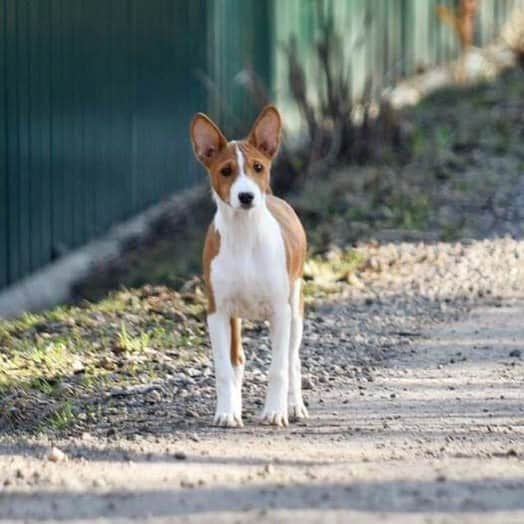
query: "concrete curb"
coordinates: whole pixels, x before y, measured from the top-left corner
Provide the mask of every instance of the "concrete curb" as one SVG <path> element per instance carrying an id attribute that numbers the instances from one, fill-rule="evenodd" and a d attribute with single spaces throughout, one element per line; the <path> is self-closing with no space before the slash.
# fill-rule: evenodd
<path id="1" fill-rule="evenodd" d="M 183 191 L 151 207 L 131 219 L 111 228 L 108 233 L 50 264 L 0 292 L 0 318 L 11 318 L 26 312 L 36 311 L 70 301 L 73 284 L 90 274 L 96 266 L 103 265 L 122 254 L 124 247 L 130 240 L 146 238 L 153 225 L 162 217 L 168 214 L 185 213 L 196 201 L 208 192 L 207 185 L 199 185 L 193 188 Z"/>
<path id="2" fill-rule="evenodd" d="M 437 67 L 425 73 L 411 77 L 401 82 L 395 87 L 386 91 L 384 95 L 394 108 L 399 109 L 417 104 L 424 98 L 439 89 L 451 86 L 466 86 L 490 79 L 516 64 L 515 54 L 502 42 L 498 42 L 484 48 L 473 48 L 466 54 L 451 62 Z M 465 76 L 464 81 L 461 85 L 457 78 L 461 70 Z"/>

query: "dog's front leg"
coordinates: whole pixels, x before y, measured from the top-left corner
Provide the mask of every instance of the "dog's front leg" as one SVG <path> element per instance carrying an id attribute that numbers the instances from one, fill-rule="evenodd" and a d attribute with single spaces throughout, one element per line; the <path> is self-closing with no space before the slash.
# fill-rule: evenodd
<path id="1" fill-rule="evenodd" d="M 288 415 L 287 400 L 289 384 L 288 365 L 289 367 L 289 351 L 291 320 L 291 307 L 287 304 L 274 311 L 271 320 L 271 325 L 270 329 L 272 348 L 272 360 L 269 372 L 269 383 L 265 406 L 262 415 L 262 423 L 280 426 L 288 425 Z"/>
<path id="2" fill-rule="evenodd" d="M 230 353 L 231 343 L 231 329 L 229 316 L 222 312 L 218 311 L 209 315 L 207 319 L 214 359 L 216 380 L 217 402 L 216 412 L 214 420 L 215 424 L 222 427 L 238 427 L 242 426 L 241 411 L 241 401 L 237 385 L 237 379 L 231 361 Z"/>

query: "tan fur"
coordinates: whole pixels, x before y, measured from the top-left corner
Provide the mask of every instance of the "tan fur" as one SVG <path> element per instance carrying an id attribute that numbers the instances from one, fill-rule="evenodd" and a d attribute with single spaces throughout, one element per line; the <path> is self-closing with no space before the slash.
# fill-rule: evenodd
<path id="1" fill-rule="evenodd" d="M 281 228 L 285 246 L 287 262 L 287 266 L 290 282 L 291 284 L 297 279 L 302 277 L 307 248 L 306 236 L 304 230 L 300 221 L 292 207 L 283 200 L 272 195 L 267 195 L 266 200 L 268 208 L 279 224 Z"/>
<path id="2" fill-rule="evenodd" d="M 242 344 L 241 335 L 241 319 L 237 318 L 230 318 L 231 334 L 231 362 L 234 367 L 244 364 L 245 360 Z"/>
<path id="3" fill-rule="evenodd" d="M 211 224 L 208 229 L 203 250 L 203 271 L 208 303 L 208 313 L 211 314 L 216 311 L 216 307 L 212 287 L 210 276 L 211 262 L 216 257 L 219 252 L 220 246 L 220 233 L 215 229 L 214 224 Z"/>

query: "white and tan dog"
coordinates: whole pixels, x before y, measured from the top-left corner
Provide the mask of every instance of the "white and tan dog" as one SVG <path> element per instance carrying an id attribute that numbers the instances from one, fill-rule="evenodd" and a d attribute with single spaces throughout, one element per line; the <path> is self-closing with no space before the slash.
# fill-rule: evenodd
<path id="1" fill-rule="evenodd" d="M 306 253 L 306 235 L 298 217 L 288 203 L 270 194 L 270 164 L 280 148 L 281 119 L 276 107 L 268 106 L 258 117 L 247 139 L 228 142 L 218 127 L 204 114 L 197 114 L 192 121 L 190 130 L 195 154 L 209 172 L 211 188 L 218 209 L 208 231 L 203 254 L 203 266 L 208 298 L 208 326 L 215 363 L 217 398 L 215 424 L 225 427 L 242 426 L 242 412 L 241 389 L 245 359 L 241 339 L 241 319 L 269 320 L 272 349 L 272 361 L 269 372 L 269 384 L 261 422 L 278 426 L 287 425 L 289 418 L 296 419 L 307 417 L 307 411 L 302 398 L 299 350 L 303 328 L 302 272 Z"/>

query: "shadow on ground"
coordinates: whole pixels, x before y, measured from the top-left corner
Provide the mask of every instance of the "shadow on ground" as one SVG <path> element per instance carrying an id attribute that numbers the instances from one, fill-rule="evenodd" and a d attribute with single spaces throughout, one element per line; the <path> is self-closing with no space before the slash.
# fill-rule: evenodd
<path id="1" fill-rule="evenodd" d="M 320 486 L 312 484 L 284 487 L 272 484 L 268 485 L 232 488 L 135 491 L 117 491 L 87 494 L 36 492 L 31 494 L 11 492 L 9 496 L 11 509 L 9 513 L 2 512 L 2 501 L 0 497 L 0 511 L 6 517 L 13 520 L 37 519 L 42 520 L 51 518 L 58 521 L 73 519 L 118 518 L 130 517 L 136 519 L 191 515 L 202 513 L 216 514 L 221 512 L 236 513 L 257 510 L 273 510 L 306 511 L 327 509 L 332 510 L 350 510 L 362 512 L 439 513 L 472 513 L 516 511 L 524 509 L 524 478 L 513 478 L 508 480 L 411 482 L 405 481 L 385 482 L 353 483 Z M 499 496 L 502 490 L 505 497 Z"/>

